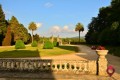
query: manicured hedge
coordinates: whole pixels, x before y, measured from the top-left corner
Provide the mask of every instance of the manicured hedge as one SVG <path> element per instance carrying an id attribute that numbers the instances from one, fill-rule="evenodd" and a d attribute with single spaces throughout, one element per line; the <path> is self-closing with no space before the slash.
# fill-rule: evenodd
<path id="1" fill-rule="evenodd" d="M 21 40 L 17 40 L 15 44 L 15 49 L 25 49 L 26 48 L 24 42 Z"/>
<path id="2" fill-rule="evenodd" d="M 44 44 L 43 49 L 53 49 L 54 47 L 53 43 L 49 41 L 46 41 Z"/>
<path id="3" fill-rule="evenodd" d="M 37 41 L 32 41 L 34 42 L 30 45 L 33 47 L 37 47 L 38 45 Z"/>

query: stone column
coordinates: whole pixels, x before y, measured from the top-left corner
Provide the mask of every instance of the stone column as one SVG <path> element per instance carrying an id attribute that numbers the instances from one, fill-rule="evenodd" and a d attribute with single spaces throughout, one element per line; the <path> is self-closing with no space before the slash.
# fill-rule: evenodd
<path id="1" fill-rule="evenodd" d="M 97 51 L 97 52 L 99 56 L 98 59 L 98 75 L 103 76 L 107 76 L 107 71 L 106 73 L 108 63 L 107 58 L 106 60 L 105 55 L 107 55 L 108 50 L 101 50 Z"/>

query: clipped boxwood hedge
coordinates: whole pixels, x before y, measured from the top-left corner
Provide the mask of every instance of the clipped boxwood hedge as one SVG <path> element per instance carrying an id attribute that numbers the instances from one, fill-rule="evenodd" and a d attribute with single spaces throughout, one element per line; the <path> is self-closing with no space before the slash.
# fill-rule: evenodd
<path id="1" fill-rule="evenodd" d="M 53 43 L 54 47 L 58 47 L 59 46 L 59 42 L 55 42 L 55 40 Z"/>
<path id="2" fill-rule="evenodd" d="M 25 49 L 26 48 L 24 42 L 21 40 L 17 40 L 15 44 L 15 49 Z"/>
<path id="3" fill-rule="evenodd" d="M 30 45 L 33 47 L 37 47 L 38 45 L 37 41 L 32 41 L 34 42 Z"/>
<path id="4" fill-rule="evenodd" d="M 49 41 L 46 41 L 44 44 L 43 49 L 53 49 L 54 47 L 53 43 Z"/>

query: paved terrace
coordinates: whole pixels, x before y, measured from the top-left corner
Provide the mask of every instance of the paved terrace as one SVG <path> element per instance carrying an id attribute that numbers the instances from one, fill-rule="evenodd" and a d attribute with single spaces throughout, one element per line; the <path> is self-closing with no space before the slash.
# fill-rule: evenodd
<path id="1" fill-rule="evenodd" d="M 116 73 L 111 77 L 98 76 L 94 75 L 78 75 L 66 74 L 62 74 L 56 75 L 55 73 L 49 74 L 33 73 L 20 73 L 16 72 L 14 73 L 10 72 L 6 73 L 4 72 L 0 72 L 0 78 L 1 76 L 0 80 L 29 80 L 27 79 L 32 80 L 119 80 L 120 78 L 120 57 L 118 57 L 108 54 L 106 57 L 108 61 L 108 62 L 109 65 L 113 65 L 116 71 Z M 90 49 L 90 47 L 83 45 L 78 45 L 80 52 L 66 55 L 55 56 L 41 57 L 41 59 L 67 59 L 82 60 L 97 60 L 98 56 L 95 52 L 95 51 Z M 12 76 L 14 76 L 14 78 L 9 78 Z M 39 79 L 39 77 L 44 77 L 41 79 Z M 7 79 L 6 77 L 7 74 Z M 47 76 L 49 77 L 46 77 Z"/>

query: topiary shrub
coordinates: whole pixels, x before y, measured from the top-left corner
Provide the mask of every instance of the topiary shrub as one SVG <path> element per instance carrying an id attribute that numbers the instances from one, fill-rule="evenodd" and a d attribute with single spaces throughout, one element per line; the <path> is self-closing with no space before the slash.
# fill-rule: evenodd
<path id="1" fill-rule="evenodd" d="M 37 47 L 38 45 L 37 41 L 32 41 L 34 42 L 30 45 L 33 47 Z"/>
<path id="2" fill-rule="evenodd" d="M 49 41 L 46 41 L 44 44 L 43 49 L 53 49 L 54 47 L 53 43 Z"/>
<path id="3" fill-rule="evenodd" d="M 59 42 L 53 42 L 54 47 L 58 47 L 59 46 Z"/>
<path id="4" fill-rule="evenodd" d="M 15 49 L 25 49 L 26 48 L 24 42 L 21 40 L 17 40 L 15 44 Z"/>
<path id="5" fill-rule="evenodd" d="M 57 42 L 54 41 L 53 44 L 55 48 L 57 46 Z"/>

